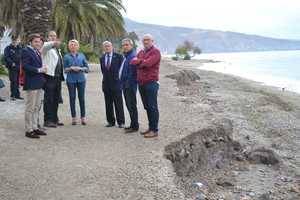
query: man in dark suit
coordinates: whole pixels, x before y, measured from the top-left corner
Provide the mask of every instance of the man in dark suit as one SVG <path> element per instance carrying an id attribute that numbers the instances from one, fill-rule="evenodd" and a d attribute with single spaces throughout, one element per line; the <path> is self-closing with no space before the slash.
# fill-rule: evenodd
<path id="1" fill-rule="evenodd" d="M 115 108 L 117 122 L 120 128 L 124 128 L 125 121 L 123 105 L 122 93 L 121 82 L 119 78 L 119 71 L 124 59 L 123 60 L 123 56 L 114 52 L 112 43 L 106 40 L 103 44 L 104 55 L 100 59 L 101 70 L 103 75 L 102 88 L 104 93 L 106 110 L 106 114 L 108 125 L 107 123 L 106 127 L 111 127 L 115 126 L 115 117 L 114 110 Z"/>
<path id="2" fill-rule="evenodd" d="M 11 99 L 11 100 L 22 99 L 20 100 L 24 99 L 20 96 L 19 85 L 19 79 L 20 63 L 22 47 L 19 45 L 20 41 L 20 39 L 18 37 L 14 36 L 12 38 L 12 43 L 4 49 L 4 56 L 5 64 L 9 72 Z"/>
<path id="3" fill-rule="evenodd" d="M 47 134 L 38 128 L 38 120 L 39 112 L 41 104 L 43 92 L 43 88 L 45 83 L 45 79 L 44 75 L 47 71 L 47 67 L 42 65 L 42 60 L 41 55 L 39 50 L 41 49 L 43 42 L 41 36 L 38 34 L 33 34 L 29 36 L 29 46 L 28 46 L 22 50 L 21 60 L 23 68 L 25 74 L 24 79 L 24 84 L 23 88 L 25 91 L 26 96 L 25 111 L 25 127 L 26 131 L 25 136 L 31 138 L 40 138 L 40 135 L 45 135 Z"/>
<path id="4" fill-rule="evenodd" d="M 138 115 L 137 102 L 136 93 L 137 95 L 137 84 L 138 86 L 137 77 L 137 70 L 135 65 L 131 65 L 130 63 L 136 56 L 136 52 L 134 48 L 134 44 L 132 40 L 128 38 L 126 38 L 122 40 L 122 49 L 124 54 L 125 62 L 124 61 L 119 72 L 119 77 L 121 81 L 125 101 L 127 109 L 128 110 L 131 122 L 130 121 L 130 126 L 125 128 L 125 133 L 130 133 L 137 132 L 139 129 Z"/>

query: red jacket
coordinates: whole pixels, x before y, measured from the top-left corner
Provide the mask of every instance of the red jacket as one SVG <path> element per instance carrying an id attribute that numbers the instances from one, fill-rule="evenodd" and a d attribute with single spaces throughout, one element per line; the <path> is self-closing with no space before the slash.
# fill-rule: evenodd
<path id="1" fill-rule="evenodd" d="M 159 70 L 161 58 L 161 54 L 159 50 L 155 47 L 153 45 L 150 49 L 146 50 L 142 50 L 138 53 L 136 58 L 131 61 L 132 66 L 133 65 L 137 65 L 137 79 L 139 84 L 142 85 L 146 84 L 153 81 L 158 81 L 159 79 Z"/>

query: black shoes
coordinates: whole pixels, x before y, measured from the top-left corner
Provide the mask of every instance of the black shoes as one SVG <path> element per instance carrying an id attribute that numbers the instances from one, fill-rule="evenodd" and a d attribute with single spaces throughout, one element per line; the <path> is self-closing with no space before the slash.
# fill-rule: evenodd
<path id="1" fill-rule="evenodd" d="M 38 135 L 33 131 L 31 132 L 26 132 L 25 135 L 26 137 L 34 139 L 38 139 L 41 137 Z"/>
<path id="2" fill-rule="evenodd" d="M 44 125 L 44 127 L 53 128 L 57 128 L 57 124 L 52 122 L 45 122 Z"/>
<path id="3" fill-rule="evenodd" d="M 116 125 L 114 124 L 108 123 L 110 124 L 108 124 L 104 127 L 111 128 L 109 127 L 114 127 Z"/>
<path id="4" fill-rule="evenodd" d="M 47 134 L 43 131 L 38 129 L 30 132 L 26 132 L 25 135 L 26 137 L 34 139 L 39 139 L 41 135 L 42 136 L 46 136 Z"/>
<path id="5" fill-rule="evenodd" d="M 5 100 L 1 98 L 0 97 L 0 102 L 5 102 Z"/>
<path id="6" fill-rule="evenodd" d="M 118 127 L 120 128 L 124 128 L 126 126 L 123 124 L 119 124 Z"/>
<path id="7" fill-rule="evenodd" d="M 41 130 L 38 129 L 33 131 L 36 135 L 41 136 L 46 136 L 47 134 L 47 133 Z"/>
<path id="8" fill-rule="evenodd" d="M 64 126 L 64 123 L 60 122 L 57 122 L 56 125 L 59 126 Z"/>
<path id="9" fill-rule="evenodd" d="M 125 132 L 126 133 L 131 133 L 138 132 L 139 128 L 126 127 L 124 128 Z"/>
<path id="10" fill-rule="evenodd" d="M 15 97 L 15 99 L 22 100 L 24 100 L 24 98 L 20 97 Z"/>

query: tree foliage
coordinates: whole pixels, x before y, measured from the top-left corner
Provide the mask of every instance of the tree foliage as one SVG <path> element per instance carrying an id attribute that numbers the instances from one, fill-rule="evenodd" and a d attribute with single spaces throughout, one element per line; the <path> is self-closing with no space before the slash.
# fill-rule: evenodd
<path id="1" fill-rule="evenodd" d="M 114 37 L 119 37 L 125 33 L 124 23 L 121 11 L 125 9 L 122 4 L 122 0 L 0 0 L 0 26 L 5 27 L 13 28 L 13 34 L 25 36 L 33 32 L 38 32 L 43 34 L 52 29 L 57 31 L 60 38 L 66 40 L 75 38 L 82 41 L 95 43 L 96 41 L 109 36 Z"/>
<path id="2" fill-rule="evenodd" d="M 190 60 L 190 59 L 198 54 L 201 54 L 202 51 L 201 50 L 198 46 L 194 46 L 196 45 L 192 42 L 187 40 L 183 42 L 183 44 L 177 46 L 176 50 L 175 51 L 176 59 L 174 57 L 174 60 L 183 59 L 186 60 Z"/>

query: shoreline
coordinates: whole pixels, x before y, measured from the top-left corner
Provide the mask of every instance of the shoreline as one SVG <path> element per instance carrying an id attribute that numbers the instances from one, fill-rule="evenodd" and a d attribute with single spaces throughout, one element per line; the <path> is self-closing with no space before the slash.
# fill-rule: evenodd
<path id="1" fill-rule="evenodd" d="M 224 61 L 217 60 L 211 59 L 202 58 L 200 59 L 192 59 L 191 62 L 187 61 L 185 61 L 187 66 L 195 68 L 200 70 L 211 71 L 224 74 L 246 79 L 252 81 L 259 83 L 263 86 L 269 86 L 275 88 L 279 91 L 287 92 L 291 92 L 295 93 L 300 94 L 300 80 L 291 79 L 287 78 L 279 77 L 273 75 L 246 73 L 240 70 L 232 69 L 230 67 L 231 64 Z M 169 57 L 165 59 L 169 60 Z"/>

